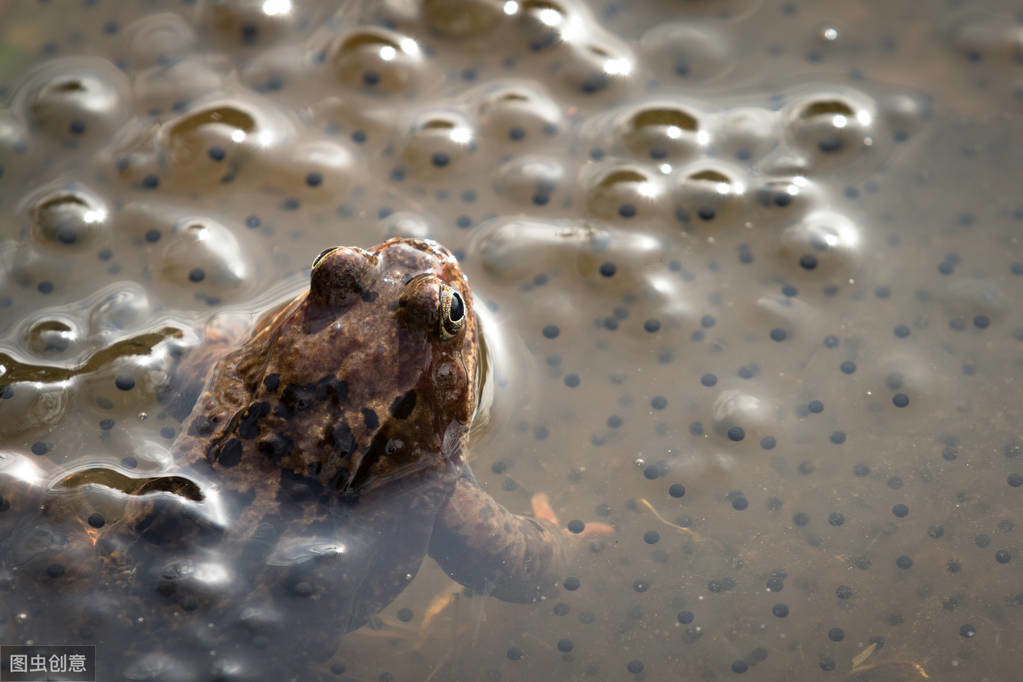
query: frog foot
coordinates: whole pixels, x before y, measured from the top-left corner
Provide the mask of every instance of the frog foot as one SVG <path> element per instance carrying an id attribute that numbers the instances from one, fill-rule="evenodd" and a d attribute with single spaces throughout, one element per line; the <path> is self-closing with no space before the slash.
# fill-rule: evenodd
<path id="1" fill-rule="evenodd" d="M 574 521 L 569 523 L 568 527 L 562 528 L 546 493 L 535 493 L 531 499 L 532 512 L 534 517 L 547 521 L 571 536 L 586 539 L 612 536 L 616 530 L 610 525 L 599 522 L 584 523 L 580 521 Z"/>

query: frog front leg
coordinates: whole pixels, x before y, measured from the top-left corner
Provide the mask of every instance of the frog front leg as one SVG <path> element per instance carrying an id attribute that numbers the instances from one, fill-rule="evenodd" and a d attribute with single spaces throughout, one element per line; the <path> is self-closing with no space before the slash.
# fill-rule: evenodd
<path id="1" fill-rule="evenodd" d="M 559 527 L 543 495 L 534 499 L 534 517 L 513 514 L 491 497 L 467 474 L 459 478 L 452 495 L 439 512 L 428 551 L 449 577 L 466 586 L 509 602 L 528 603 L 553 595 L 560 580 L 571 538 Z M 601 524 L 591 534 L 611 533 L 611 528 Z"/>

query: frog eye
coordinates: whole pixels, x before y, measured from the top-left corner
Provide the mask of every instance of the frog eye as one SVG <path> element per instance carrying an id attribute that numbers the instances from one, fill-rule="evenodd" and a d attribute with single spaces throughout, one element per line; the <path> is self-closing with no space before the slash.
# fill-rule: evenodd
<path id="1" fill-rule="evenodd" d="M 441 325 L 440 332 L 442 338 L 447 339 L 454 337 L 464 324 L 466 311 L 464 301 L 460 293 L 451 287 L 445 286 L 442 292 L 441 301 Z"/>
<path id="2" fill-rule="evenodd" d="M 317 265 L 321 262 L 323 258 L 340 247 L 334 246 L 321 251 L 319 255 L 313 260 L 311 268 L 315 269 Z"/>

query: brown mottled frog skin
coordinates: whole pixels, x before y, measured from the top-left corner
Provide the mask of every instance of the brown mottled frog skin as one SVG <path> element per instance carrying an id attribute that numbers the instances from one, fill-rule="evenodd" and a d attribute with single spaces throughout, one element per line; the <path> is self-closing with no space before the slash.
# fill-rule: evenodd
<path id="1" fill-rule="evenodd" d="M 29 542 L 39 528 L 1 532 L 0 587 L 4 577 L 32 571 L 61 598 L 69 634 L 54 643 L 98 642 L 101 666 L 105 655 L 124 657 L 111 665 L 110 680 L 146 671 L 147 679 L 287 679 L 296 673 L 295 665 L 329 658 L 344 633 L 358 628 L 405 589 L 428 553 L 458 582 L 508 601 L 528 602 L 552 592 L 559 576 L 562 534 L 551 519 L 513 515 L 479 488 L 466 461 L 464 447 L 476 406 L 479 337 L 471 290 L 454 257 L 440 245 L 427 240 L 393 239 L 369 250 L 352 247 L 329 248 L 314 260 L 309 290 L 258 323 L 250 338 L 234 350 L 218 342 L 185 358 L 181 372 L 204 386 L 172 447 L 174 471 L 147 478 L 106 467 L 74 472 L 51 488 L 74 492 L 103 486 L 123 500 L 123 515 L 97 530 L 83 522 L 51 525 L 46 539 Z M 23 608 L 41 610 L 21 628 L 7 623 L 4 643 L 50 639 L 28 625 L 49 622 L 41 615 L 47 601 L 23 587 Z"/>

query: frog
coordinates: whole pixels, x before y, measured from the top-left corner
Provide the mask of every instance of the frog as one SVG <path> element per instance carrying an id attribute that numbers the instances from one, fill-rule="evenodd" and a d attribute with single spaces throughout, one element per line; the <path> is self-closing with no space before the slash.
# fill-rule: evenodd
<path id="1" fill-rule="evenodd" d="M 73 617 L 25 619 L 30 623 L 64 623 L 81 642 L 124 641 L 109 677 L 160 679 L 292 679 L 296 670 L 330 659 L 342 636 L 365 625 L 404 590 L 429 555 L 450 578 L 476 592 L 517 603 L 533 603 L 555 594 L 567 556 L 581 539 L 614 531 L 595 523 L 580 535 L 561 528 L 546 495 L 533 495 L 531 514 L 514 514 L 485 492 L 468 463 L 467 443 L 480 389 L 480 326 L 467 278 L 451 251 L 429 239 L 393 238 L 369 249 L 340 245 L 323 250 L 313 261 L 307 290 L 261 318 L 240 345 L 229 334 L 211 335 L 206 345 L 184 355 L 166 401 L 184 419 L 170 450 L 173 467 L 148 476 L 106 465 L 80 468 L 53 479 L 39 509 L 53 519 L 63 497 L 101 492 L 119 500 L 119 517 L 99 520 L 81 511 L 76 523 L 29 524 L 19 535 L 0 525 L 0 589 L 17 573 L 36 573 Z M 33 505 L 19 500 L 0 465 L 0 499 L 27 514 Z M 28 626 L 7 629 L 10 644 L 40 636 Z M 29 600 L 26 609 L 42 608 L 46 600 Z M 314 679 L 309 671 L 294 679 Z"/>

